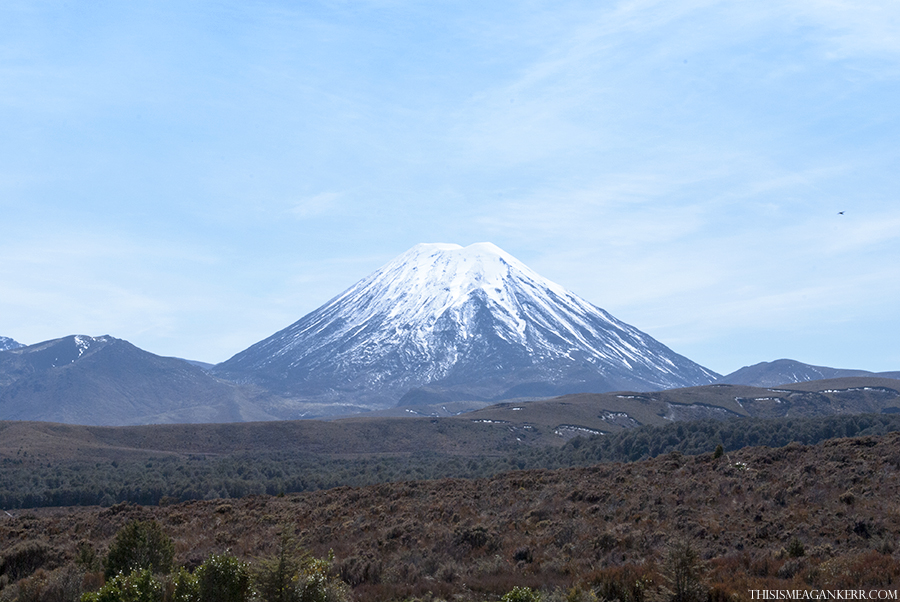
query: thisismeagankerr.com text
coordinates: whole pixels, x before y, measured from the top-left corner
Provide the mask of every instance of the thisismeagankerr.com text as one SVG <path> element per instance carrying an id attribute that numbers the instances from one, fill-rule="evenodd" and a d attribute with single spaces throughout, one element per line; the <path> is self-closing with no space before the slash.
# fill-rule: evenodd
<path id="1" fill-rule="evenodd" d="M 812 589 L 772 590 L 765 589 L 761 590 L 749 590 L 752 600 L 898 600 L 898 590 L 874 589 L 830 590 Z"/>

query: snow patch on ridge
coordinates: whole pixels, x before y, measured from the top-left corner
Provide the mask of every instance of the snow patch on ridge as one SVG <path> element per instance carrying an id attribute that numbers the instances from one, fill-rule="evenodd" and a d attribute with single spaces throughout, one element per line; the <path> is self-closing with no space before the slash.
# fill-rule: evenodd
<path id="1" fill-rule="evenodd" d="M 0 336 L 0 351 L 3 351 L 21 348 L 25 346 L 11 338 L 7 337 Z"/>

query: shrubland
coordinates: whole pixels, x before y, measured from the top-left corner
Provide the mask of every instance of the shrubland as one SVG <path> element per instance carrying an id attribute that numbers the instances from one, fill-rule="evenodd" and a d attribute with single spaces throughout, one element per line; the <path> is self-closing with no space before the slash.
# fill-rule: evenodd
<path id="1" fill-rule="evenodd" d="M 15 510 L 0 517 L 0 600 L 215 600 L 508 601 L 736 602 L 750 599 L 751 589 L 896 589 L 900 574 L 900 432 L 885 435 L 830 439 L 810 446 L 795 442 L 781 447 L 746 447 L 733 451 L 725 438 L 694 456 L 673 450 L 640 461 L 596 463 L 581 467 L 506 471 L 488 478 L 412 480 L 293 493 L 140 505 L 126 502 L 100 506 Z M 608 448 L 583 440 L 572 449 L 586 458 Z M 695 440 L 708 425 L 684 426 L 683 442 Z"/>

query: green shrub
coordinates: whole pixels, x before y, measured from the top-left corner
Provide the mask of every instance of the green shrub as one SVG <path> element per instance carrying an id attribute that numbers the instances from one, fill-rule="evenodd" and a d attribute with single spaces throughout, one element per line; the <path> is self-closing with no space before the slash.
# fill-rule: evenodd
<path id="1" fill-rule="evenodd" d="M 540 602 L 541 598 L 540 593 L 535 591 L 528 587 L 521 587 L 517 586 L 507 593 L 501 598 L 501 602 Z"/>
<path id="2" fill-rule="evenodd" d="M 298 576 L 294 601 L 299 602 L 344 602 L 350 599 L 348 587 L 339 579 L 329 575 L 333 558 L 330 554 L 329 559 L 319 559 L 307 557 Z"/>
<path id="3" fill-rule="evenodd" d="M 125 575 L 121 573 L 117 575 L 96 592 L 83 593 L 81 597 L 81 602 L 162 602 L 164 598 L 164 590 L 162 585 L 153 575 L 150 569 L 144 569 Z"/>
<path id="4" fill-rule="evenodd" d="M 197 590 L 199 594 L 199 602 L 244 602 L 248 599 L 251 592 L 249 570 L 247 565 L 233 556 L 226 554 L 219 555 L 213 554 L 196 570 L 194 575 L 197 581 Z"/>
<path id="5" fill-rule="evenodd" d="M 119 530 L 105 560 L 105 574 L 108 579 L 120 573 L 127 574 L 148 568 L 154 574 L 167 574 L 173 569 L 174 544 L 155 521 L 132 521 Z"/>
<path id="6" fill-rule="evenodd" d="M 801 557 L 805 555 L 805 548 L 802 542 L 798 538 L 794 537 L 789 543 L 787 550 L 788 555 L 792 558 L 796 558 Z"/>
<path id="7" fill-rule="evenodd" d="M 196 576 L 191 574 L 183 566 L 171 576 L 165 585 L 166 593 L 166 602 L 199 602 L 199 584 Z"/>
<path id="8" fill-rule="evenodd" d="M 103 570 L 102 561 L 93 547 L 88 541 L 82 541 L 78 546 L 75 562 L 77 566 L 81 567 L 86 572 L 100 572 Z"/>

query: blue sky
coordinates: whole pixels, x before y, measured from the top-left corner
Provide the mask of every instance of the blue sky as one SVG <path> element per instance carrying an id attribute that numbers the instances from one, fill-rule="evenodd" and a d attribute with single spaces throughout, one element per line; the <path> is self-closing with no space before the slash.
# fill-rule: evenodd
<path id="1" fill-rule="evenodd" d="M 818 365 L 900 371 L 900 4 L 892 1 L 790 0 L 770 2 L 691 0 L 464 2 L 408 1 L 70 2 L 6 0 L 0 10 L 0 334 L 28 344 L 69 334 L 111 334 L 155 353 L 219 362 L 298 319 L 418 242 L 494 242 L 532 268 L 712 370 L 727 373 L 747 364 L 787 357 Z"/>

